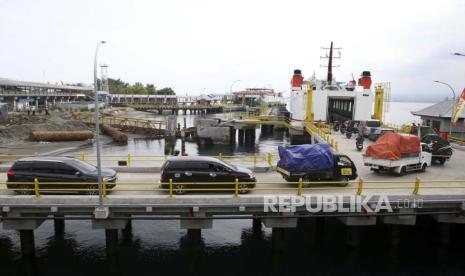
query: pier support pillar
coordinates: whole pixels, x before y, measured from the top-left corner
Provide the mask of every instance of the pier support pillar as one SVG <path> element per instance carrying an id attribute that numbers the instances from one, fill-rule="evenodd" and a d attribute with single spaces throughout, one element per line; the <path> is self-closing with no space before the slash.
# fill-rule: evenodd
<path id="1" fill-rule="evenodd" d="M 188 241 L 189 239 L 189 244 L 194 245 L 200 245 L 201 243 L 201 229 L 188 229 L 187 231 Z"/>
<path id="2" fill-rule="evenodd" d="M 232 126 L 230 129 L 230 144 L 235 144 L 236 130 L 236 128 L 235 130 Z"/>
<path id="3" fill-rule="evenodd" d="M 255 218 L 252 221 L 252 229 L 253 237 L 260 237 L 262 232 L 262 223 L 261 219 Z"/>
<path id="4" fill-rule="evenodd" d="M 362 230 L 360 226 L 348 226 L 350 227 L 346 227 L 346 244 L 350 247 L 356 247 L 360 244 L 361 230 Z"/>
<path id="5" fill-rule="evenodd" d="M 439 241 L 441 245 L 445 245 L 449 244 L 451 237 L 451 224 L 447 223 L 441 223 L 438 225 L 439 229 Z"/>
<path id="6" fill-rule="evenodd" d="M 255 143 L 255 129 L 246 129 L 245 132 L 245 144 L 248 145 L 254 145 Z"/>
<path id="7" fill-rule="evenodd" d="M 55 215 L 54 222 L 54 227 L 55 235 L 63 235 L 65 232 L 65 223 L 64 216 L 59 215 Z"/>
<path id="8" fill-rule="evenodd" d="M 32 230 L 19 230 L 20 238 L 21 252 L 23 256 L 33 256 L 35 253 L 34 232 L 33 230 Z"/>
<path id="9" fill-rule="evenodd" d="M 272 228 L 272 251 L 274 254 L 279 253 L 283 251 L 285 246 L 285 240 L 284 242 L 285 236 L 285 229 L 283 228 Z"/>
<path id="10" fill-rule="evenodd" d="M 107 256 L 117 255 L 119 251 L 118 242 L 118 230 L 116 229 L 105 229 L 106 247 Z"/>
<path id="11" fill-rule="evenodd" d="M 130 219 L 127 223 L 125 228 L 123 228 L 122 233 L 122 234 L 125 240 L 126 239 L 131 239 L 132 237 L 132 222 Z"/>
<path id="12" fill-rule="evenodd" d="M 244 129 L 239 129 L 238 132 L 238 141 L 239 145 L 243 145 L 244 143 Z"/>

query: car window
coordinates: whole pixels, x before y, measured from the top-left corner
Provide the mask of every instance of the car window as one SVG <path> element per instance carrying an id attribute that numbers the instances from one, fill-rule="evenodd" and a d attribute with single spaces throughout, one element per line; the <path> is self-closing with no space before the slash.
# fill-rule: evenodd
<path id="1" fill-rule="evenodd" d="M 204 162 L 188 162 L 187 167 L 186 165 L 186 170 L 199 171 L 208 171 L 209 169 L 208 163 Z"/>
<path id="2" fill-rule="evenodd" d="M 37 173 L 53 173 L 53 163 L 51 162 L 34 162 L 32 169 L 32 172 Z"/>
<path id="3" fill-rule="evenodd" d="M 208 164 L 209 170 L 209 171 L 214 172 L 227 172 L 228 170 L 227 168 L 219 164 L 211 163 Z"/>
<path id="4" fill-rule="evenodd" d="M 369 127 L 380 127 L 381 125 L 379 121 L 366 121 L 366 126 Z"/>
<path id="5" fill-rule="evenodd" d="M 187 162 L 168 162 L 170 163 L 166 165 L 165 169 L 169 171 L 180 170 L 187 170 L 185 169 L 189 166 L 185 163 Z"/>
<path id="6" fill-rule="evenodd" d="M 30 170 L 32 166 L 32 162 L 17 162 L 13 165 L 12 169 L 16 171 L 30 171 Z"/>
<path id="7" fill-rule="evenodd" d="M 63 163 L 53 163 L 54 167 L 53 169 L 55 174 L 71 175 L 75 175 L 77 171 L 77 169 Z"/>
<path id="8" fill-rule="evenodd" d="M 96 167 L 88 163 L 79 160 L 75 160 L 73 159 L 69 161 L 70 165 L 78 170 L 82 172 L 92 172 L 96 170 Z"/>
<path id="9" fill-rule="evenodd" d="M 344 156 L 339 156 L 339 158 L 338 165 L 343 166 L 352 166 L 352 162 L 351 161 L 348 157 Z"/>

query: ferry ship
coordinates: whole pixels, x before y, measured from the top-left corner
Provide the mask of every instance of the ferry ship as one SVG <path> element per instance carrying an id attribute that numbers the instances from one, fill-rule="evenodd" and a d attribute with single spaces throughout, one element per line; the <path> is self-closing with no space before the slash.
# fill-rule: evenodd
<path id="1" fill-rule="evenodd" d="M 382 119 L 383 91 L 381 87 L 374 92 L 372 88 L 371 72 L 367 71 L 363 71 L 357 83 L 354 79 L 348 82 L 337 82 L 333 75 L 333 44 L 332 41 L 329 49 L 327 78 L 322 80 L 318 79 L 314 76 L 306 80 L 304 80 L 301 70 L 295 69 L 291 82 L 290 110 L 292 121 L 292 125 L 296 127 L 302 127 L 305 121 L 322 121 L 330 123 L 337 121 L 355 120 Z M 375 112 L 373 115 L 373 106 L 376 98 Z"/>

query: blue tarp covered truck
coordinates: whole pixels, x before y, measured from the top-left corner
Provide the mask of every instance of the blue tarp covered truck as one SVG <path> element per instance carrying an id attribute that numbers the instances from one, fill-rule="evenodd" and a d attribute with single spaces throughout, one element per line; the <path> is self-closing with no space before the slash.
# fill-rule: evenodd
<path id="1" fill-rule="evenodd" d="M 317 181 L 341 181 L 343 185 L 347 185 L 347 180 L 352 180 L 357 178 L 357 171 L 353 162 L 348 156 L 341 154 L 333 154 L 331 147 L 327 144 L 305 144 L 303 145 L 297 145 L 282 147 L 281 145 L 278 149 L 280 158 L 277 165 L 277 170 L 283 177 L 286 181 L 294 182 L 302 178 L 304 182 Z"/>

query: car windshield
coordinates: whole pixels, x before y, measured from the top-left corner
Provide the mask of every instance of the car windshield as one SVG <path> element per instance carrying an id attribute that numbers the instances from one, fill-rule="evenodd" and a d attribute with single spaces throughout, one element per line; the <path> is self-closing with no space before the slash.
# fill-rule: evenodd
<path id="1" fill-rule="evenodd" d="M 96 170 L 96 167 L 88 163 L 77 160 L 74 160 L 70 161 L 70 164 L 77 169 L 83 172 L 92 172 Z"/>
<path id="2" fill-rule="evenodd" d="M 367 121 L 366 124 L 368 127 L 380 127 L 381 125 L 379 121 Z"/>

